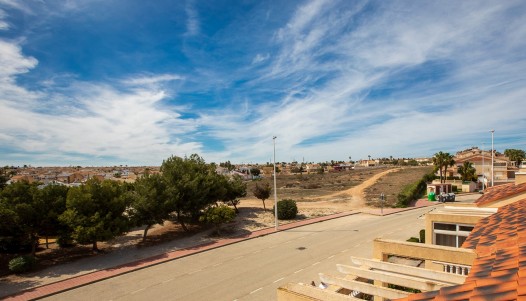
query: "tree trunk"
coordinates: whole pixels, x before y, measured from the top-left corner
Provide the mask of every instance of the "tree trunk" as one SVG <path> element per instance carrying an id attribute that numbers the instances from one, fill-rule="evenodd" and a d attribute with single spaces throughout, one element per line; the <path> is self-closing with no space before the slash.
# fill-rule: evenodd
<path id="1" fill-rule="evenodd" d="M 144 243 L 146 240 L 148 230 L 151 228 L 151 225 L 147 225 L 145 229 L 144 230 L 142 242 Z"/>
<path id="2" fill-rule="evenodd" d="M 92 244 L 92 251 L 98 252 L 99 250 L 97 245 L 97 241 L 94 241 Z"/>
<path id="3" fill-rule="evenodd" d="M 266 211 L 265 200 L 262 200 L 264 208 L 264 211 Z"/>
<path id="4" fill-rule="evenodd" d="M 31 253 L 34 258 L 36 253 L 36 248 L 38 245 L 38 236 L 37 236 L 33 234 L 31 234 L 31 238 L 32 246 Z"/>
<path id="5" fill-rule="evenodd" d="M 45 237 L 46 245 L 46 249 L 50 248 L 49 247 L 49 245 L 48 236 Z"/>
<path id="6" fill-rule="evenodd" d="M 180 214 L 180 211 L 177 211 L 177 219 L 185 232 L 188 232 L 188 230 Z"/>
<path id="7" fill-rule="evenodd" d="M 235 209 L 236 214 L 240 213 L 239 212 L 239 211 L 236 205 L 235 200 L 231 201 L 231 202 Z"/>

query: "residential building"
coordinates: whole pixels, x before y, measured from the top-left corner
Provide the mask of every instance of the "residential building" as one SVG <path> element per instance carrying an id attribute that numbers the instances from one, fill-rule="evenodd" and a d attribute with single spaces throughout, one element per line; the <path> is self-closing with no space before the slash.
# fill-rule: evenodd
<path id="1" fill-rule="evenodd" d="M 492 159 L 491 150 L 482 150 L 477 147 L 473 147 L 456 153 L 454 157 L 455 162 L 455 166 L 448 169 L 448 177 L 459 176 L 457 171 L 458 167 L 462 165 L 465 161 L 472 163 L 478 175 L 486 179 L 487 183 L 490 183 L 492 170 L 491 167 Z M 493 162 L 493 171 L 494 175 L 493 180 L 496 185 L 513 181 L 515 174 L 518 170 L 515 162 L 509 160 L 509 158 L 502 154 L 494 151 Z"/>

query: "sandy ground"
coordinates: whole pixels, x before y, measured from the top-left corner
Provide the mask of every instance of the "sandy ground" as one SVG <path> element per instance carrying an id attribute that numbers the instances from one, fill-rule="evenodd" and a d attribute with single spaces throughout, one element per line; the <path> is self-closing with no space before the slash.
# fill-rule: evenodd
<path id="1" fill-rule="evenodd" d="M 377 182 L 381 177 L 398 169 L 390 169 L 375 175 L 358 185 L 346 190 L 333 193 L 306 201 L 297 201 L 298 211 L 299 211 L 297 219 L 301 219 L 327 215 L 341 212 L 355 210 L 365 207 L 365 189 Z M 261 200 L 254 198 L 243 199 L 239 206 L 240 212 L 236 219 L 236 226 L 244 230 L 252 231 L 263 228 L 274 226 L 274 216 L 271 211 L 274 205 L 274 197 L 270 199 L 266 200 L 265 205 L 268 211 L 263 211 L 263 204 Z M 279 221 L 283 223 L 287 221 Z"/>

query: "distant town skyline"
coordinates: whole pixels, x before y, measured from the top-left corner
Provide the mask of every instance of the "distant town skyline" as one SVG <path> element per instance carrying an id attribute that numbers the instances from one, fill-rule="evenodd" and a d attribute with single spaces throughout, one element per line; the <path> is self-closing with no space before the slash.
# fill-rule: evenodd
<path id="1" fill-rule="evenodd" d="M 526 149 L 526 88 L 524 74 L 526 67 L 526 26 L 523 21 L 526 5 L 523 1 L 290 1 L 98 1 L 0 1 L 0 165 L 67 166 L 158 166 L 171 155 L 183 156 L 197 153 L 208 162 L 265 163 L 272 159 L 272 137 L 276 136 L 276 161 L 289 162 L 293 160 L 313 162 L 356 160 L 381 157 L 430 157 L 439 150 L 452 153 L 475 146 L 491 150 L 491 130 L 495 130 L 493 147 L 502 153 L 506 148 Z"/>

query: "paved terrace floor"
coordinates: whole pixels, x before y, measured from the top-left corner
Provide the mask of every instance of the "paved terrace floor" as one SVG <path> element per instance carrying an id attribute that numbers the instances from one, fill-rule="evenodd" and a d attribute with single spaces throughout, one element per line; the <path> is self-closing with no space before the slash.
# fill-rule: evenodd
<path id="1" fill-rule="evenodd" d="M 39 285 L 17 292 L 13 292 L 9 285 L 4 283 L 0 287 L 6 300 L 32 300 L 55 294 L 92 283 L 127 273 L 187 256 L 231 244 L 258 237 L 275 233 L 276 231 L 274 227 L 252 232 L 246 235 L 218 240 L 204 243 L 200 243 L 190 240 L 187 247 L 119 265 L 109 268 L 105 268 L 79 275 L 75 275 L 58 281 L 38 286 Z M 413 207 L 403 208 L 367 208 L 360 211 L 351 211 L 284 224 L 279 226 L 278 231 L 282 231 L 345 216 L 362 213 L 363 214 L 386 215 L 422 207 L 441 205 L 440 203 L 427 201 L 422 199 L 417 201 Z M 89 258 L 95 260 L 98 258 Z"/>

